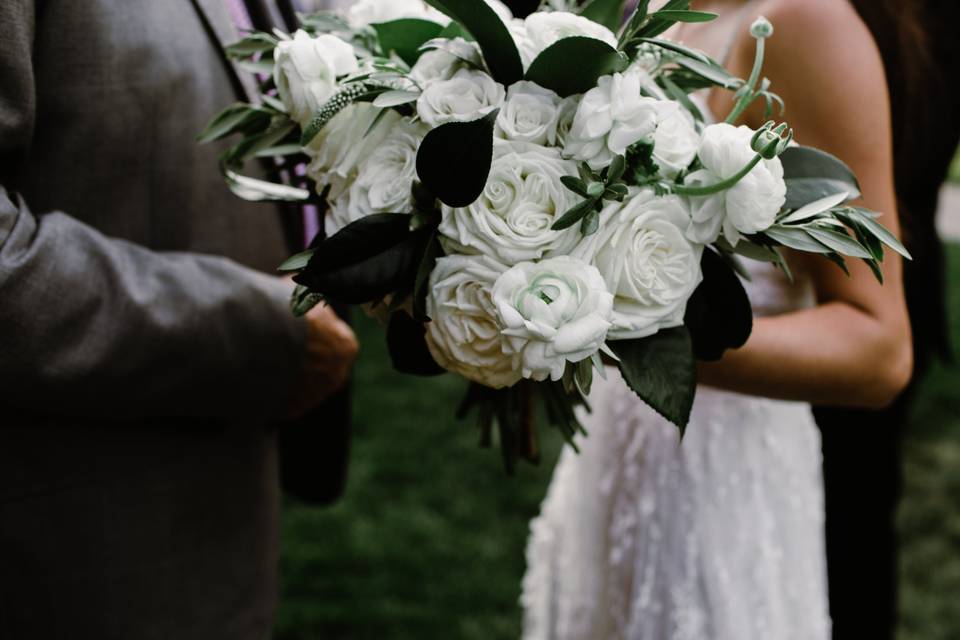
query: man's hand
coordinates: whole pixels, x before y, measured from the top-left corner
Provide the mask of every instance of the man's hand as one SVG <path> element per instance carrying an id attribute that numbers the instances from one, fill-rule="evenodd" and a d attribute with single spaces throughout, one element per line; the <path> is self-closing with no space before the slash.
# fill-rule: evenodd
<path id="1" fill-rule="evenodd" d="M 321 402 L 341 388 L 348 379 L 359 348 L 355 334 L 350 327 L 337 316 L 329 306 L 322 304 L 312 309 L 305 317 L 307 324 L 307 334 L 306 355 L 303 372 L 293 392 L 290 408 L 291 417 L 299 417 L 318 406 Z"/>

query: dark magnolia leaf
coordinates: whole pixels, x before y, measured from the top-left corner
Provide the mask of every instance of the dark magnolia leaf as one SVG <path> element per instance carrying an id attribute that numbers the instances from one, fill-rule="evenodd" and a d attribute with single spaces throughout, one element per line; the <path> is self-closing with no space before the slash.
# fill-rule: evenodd
<path id="1" fill-rule="evenodd" d="M 583 93 L 595 87 L 599 78 L 625 69 L 628 63 L 627 58 L 608 44 L 598 39 L 580 36 L 575 36 L 562 39 L 550 46 L 535 58 L 526 73 L 526 79 L 555 92 L 562 97 Z"/>
<path id="2" fill-rule="evenodd" d="M 620 27 L 624 18 L 626 0 L 593 0 L 580 9 L 580 15 L 605 26 L 615 33 Z"/>
<path id="3" fill-rule="evenodd" d="M 402 290 L 411 290 L 431 229 L 422 228 L 408 233 L 395 244 L 377 254 L 339 268 L 321 269 L 314 267 L 318 257 L 323 255 L 324 243 L 319 246 L 317 253 L 306 269 L 294 277 L 295 282 L 308 286 L 311 291 L 322 294 L 325 298 L 349 304 L 361 304 L 379 301 L 389 294 Z"/>
<path id="4" fill-rule="evenodd" d="M 377 255 L 407 238 L 410 232 L 411 215 L 395 213 L 378 213 L 365 216 L 347 225 L 331 236 L 325 239 L 315 247 L 315 252 L 309 267 L 315 270 L 329 270 L 349 265 Z"/>
<path id="5" fill-rule="evenodd" d="M 858 242 L 850 237 L 846 232 L 838 230 L 830 229 L 814 225 L 809 225 L 804 227 L 807 232 L 814 238 L 821 243 L 841 254 L 852 257 L 866 259 L 873 258 L 869 251 Z"/>
<path id="6" fill-rule="evenodd" d="M 612 341 L 607 344 L 620 360 L 619 365 L 622 376 L 630 388 L 647 404 L 663 417 L 680 428 L 682 435 L 689 421 L 696 390 L 696 365 L 689 333 L 685 326 L 671 329 L 665 329 L 650 337 L 636 340 Z"/>
<path id="7" fill-rule="evenodd" d="M 429 291 L 429 279 L 438 259 L 444 256 L 444 251 L 435 231 L 428 241 L 426 249 L 418 269 L 413 289 L 413 308 L 415 318 L 419 321 L 430 321 L 426 313 L 426 301 Z"/>
<path id="8" fill-rule="evenodd" d="M 762 232 L 767 238 L 784 246 L 801 251 L 814 253 L 829 254 L 831 250 L 811 236 L 801 227 L 778 225 L 774 225 Z"/>
<path id="9" fill-rule="evenodd" d="M 505 23 L 487 2 L 475 0 L 425 0 L 429 4 L 442 12 L 464 27 L 473 37 L 481 49 L 483 56 L 492 75 L 496 81 L 508 86 L 523 78 L 523 66 L 518 49 Z"/>
<path id="10" fill-rule="evenodd" d="M 409 65 L 413 65 L 419 57 L 420 53 L 419 49 L 426 42 L 439 36 L 444 27 L 430 20 L 407 18 L 371 24 L 377 34 L 382 51 L 387 56 L 394 52 Z"/>
<path id="11" fill-rule="evenodd" d="M 202 144 L 218 140 L 234 133 L 244 131 L 248 132 L 268 127 L 272 117 L 271 113 L 259 107 L 243 103 L 236 103 L 228 107 L 212 118 L 205 128 L 197 137 L 197 141 Z"/>
<path id="12" fill-rule="evenodd" d="M 494 110 L 485 117 L 469 122 L 454 122 L 441 125 L 428 133 L 423 140 L 417 153 L 416 166 L 419 179 L 428 190 L 444 203 L 452 207 L 465 207 L 477 199 L 485 187 L 492 160 L 494 124 L 499 110 Z"/>
<path id="13" fill-rule="evenodd" d="M 712 250 L 704 249 L 701 263 L 703 280 L 688 302 L 684 320 L 690 334 L 695 355 L 698 359 L 708 361 L 719 360 L 726 350 L 740 348 L 745 344 L 752 331 L 753 321 L 751 304 L 742 283 L 731 266 Z"/>
<path id="14" fill-rule="evenodd" d="M 394 369 L 402 373 L 414 375 L 427 376 L 439 375 L 446 372 L 435 361 L 431 355 L 427 346 L 425 338 L 426 330 L 424 324 L 414 319 L 404 311 L 396 311 L 390 317 L 387 332 L 387 342 L 390 358 Z"/>
<path id="15" fill-rule="evenodd" d="M 837 193 L 846 192 L 850 200 L 856 199 L 861 193 L 859 184 L 854 174 L 846 164 L 830 154 L 810 147 L 794 146 L 786 149 L 780 156 L 783 167 L 787 190 L 785 208 L 794 210 Z"/>

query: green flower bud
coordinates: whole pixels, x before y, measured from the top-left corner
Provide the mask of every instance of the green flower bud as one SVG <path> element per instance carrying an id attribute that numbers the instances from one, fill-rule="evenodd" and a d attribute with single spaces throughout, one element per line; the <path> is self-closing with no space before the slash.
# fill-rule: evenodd
<path id="1" fill-rule="evenodd" d="M 751 25 L 750 33 L 753 37 L 759 39 L 764 39 L 769 38 L 773 35 L 774 31 L 773 25 L 765 17 L 761 16 Z"/>

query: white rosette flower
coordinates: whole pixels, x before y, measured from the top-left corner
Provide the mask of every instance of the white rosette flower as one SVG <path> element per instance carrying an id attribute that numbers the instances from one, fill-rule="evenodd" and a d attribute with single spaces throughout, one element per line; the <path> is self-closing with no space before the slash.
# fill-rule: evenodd
<path id="1" fill-rule="evenodd" d="M 274 50 L 274 78 L 279 96 L 291 117 L 304 127 L 314 113 L 337 91 L 337 78 L 357 71 L 359 67 L 352 46 L 335 36 L 327 34 L 313 37 L 301 30 L 295 33 L 293 39 L 281 41 Z"/>
<path id="2" fill-rule="evenodd" d="M 501 106 L 505 97 L 504 87 L 483 71 L 471 69 L 460 69 L 448 80 L 435 82 L 426 88 L 417 100 L 417 113 L 422 120 L 432 127 L 451 122 L 464 122 L 476 120 L 488 114 Z"/>
<path id="3" fill-rule="evenodd" d="M 347 107 L 330 120 L 305 150 L 311 160 L 307 167 L 307 175 L 316 182 L 318 193 L 330 186 L 329 199 L 335 200 L 348 191 L 356 177 L 359 166 L 378 148 L 389 133 L 402 120 L 401 116 L 392 110 L 384 111 L 368 103 L 356 103 Z M 380 120 L 372 130 L 370 128 L 382 112 Z"/>
<path id="4" fill-rule="evenodd" d="M 561 158 L 559 150 L 532 144 L 495 140 L 493 161 L 484 191 L 476 201 L 463 208 L 442 207 L 443 220 L 438 228 L 447 253 L 489 254 L 508 266 L 527 260 L 536 260 L 553 253 L 566 254 L 579 241 L 579 230 L 574 228 L 558 231 L 551 229 L 552 224 L 577 202 L 577 197 L 559 181 L 562 176 L 576 174 L 576 164 Z"/>
<path id="5" fill-rule="evenodd" d="M 349 23 L 356 28 L 362 27 L 373 24 L 408 18 L 425 19 L 445 25 L 451 21 L 446 15 L 435 9 L 422 0 L 358 0 L 353 2 L 346 14 Z"/>
<path id="6" fill-rule="evenodd" d="M 514 357 L 514 367 L 522 372 L 523 377 L 539 381 L 561 379 L 568 362 L 578 362 L 590 357 L 603 346 L 610 328 L 613 309 L 613 296 L 607 289 L 604 279 L 596 268 L 570 256 L 557 256 L 537 263 L 527 262 L 518 264 L 499 277 L 493 288 L 493 296 L 503 329 L 503 350 Z"/>
<path id="7" fill-rule="evenodd" d="M 685 235 L 690 218 L 682 199 L 676 196 L 657 197 L 648 189 L 633 193 L 625 203 L 612 203 L 602 212 L 599 232 L 585 238 L 571 254 L 596 266 L 614 297 L 612 323 L 608 338 L 615 340 L 647 337 L 661 330 L 682 325 L 688 300 L 702 280 L 700 265 L 703 246 L 689 241 Z"/>
<path id="8" fill-rule="evenodd" d="M 624 72 L 601 77 L 597 86 L 586 93 L 580 102 L 564 146 L 564 155 L 580 161 L 586 161 L 594 170 L 607 166 L 615 155 L 623 155 L 629 146 L 645 140 L 654 144 L 654 159 L 662 166 L 665 175 L 673 177 L 693 161 L 699 145 L 699 138 L 692 119 L 676 102 L 641 96 L 641 87 L 652 80 L 641 67 L 634 65 Z"/>
<path id="9" fill-rule="evenodd" d="M 409 73 L 409 77 L 417 83 L 422 90 L 437 82 L 449 80 L 462 69 L 478 68 L 482 66 L 482 56 L 478 45 L 458 37 L 438 44 L 437 48 L 426 51 L 421 54 Z"/>
<path id="10" fill-rule="evenodd" d="M 559 114 L 560 98 L 555 92 L 528 81 L 520 81 L 510 86 L 507 92 L 506 100 L 498 116 L 496 126 L 496 134 L 504 139 L 543 145 L 552 145 L 556 143 Z"/>
<path id="11" fill-rule="evenodd" d="M 763 160 L 732 188 L 708 196 L 688 198 L 692 219 L 687 236 L 696 242 L 708 244 L 716 241 L 722 231 L 727 241 L 736 246 L 742 235 L 758 233 L 770 227 L 785 202 L 786 190 L 783 167 L 779 157 L 769 160 Z M 755 132 L 746 126 L 736 127 L 726 124 L 715 124 L 706 128 L 702 136 L 699 155 L 703 168 L 689 175 L 685 183 L 692 186 L 707 186 L 735 176 L 757 155 L 750 145 Z"/>
<path id="12" fill-rule="evenodd" d="M 439 258 L 431 275 L 425 310 L 432 321 L 426 324 L 426 343 L 435 361 L 444 369 L 457 373 L 470 380 L 492 388 L 502 388 L 512 386 L 522 378 L 519 369 L 515 368 L 512 357 L 503 351 L 498 314 L 492 298 L 493 285 L 506 268 L 488 257 L 455 255 Z"/>
<path id="13" fill-rule="evenodd" d="M 558 108 L 556 145 L 561 147 L 565 147 L 581 100 L 581 96 L 575 95 L 563 99 Z"/>
<path id="14" fill-rule="evenodd" d="M 356 177 L 347 193 L 336 201 L 327 218 L 327 230 L 330 235 L 350 223 L 372 213 L 409 213 L 412 209 L 411 187 L 416 177 L 416 154 L 428 128 L 423 124 L 402 120 L 389 130 L 388 134 L 366 160 L 359 165 Z"/>
<path id="15" fill-rule="evenodd" d="M 577 14 L 559 11 L 551 12 L 537 12 L 530 15 L 525 19 L 523 30 L 516 29 L 516 35 L 522 38 L 517 47 L 526 50 L 532 62 L 542 52 L 560 40 L 571 37 L 590 37 L 605 42 L 616 50 L 618 44 L 616 35 L 604 26 Z"/>

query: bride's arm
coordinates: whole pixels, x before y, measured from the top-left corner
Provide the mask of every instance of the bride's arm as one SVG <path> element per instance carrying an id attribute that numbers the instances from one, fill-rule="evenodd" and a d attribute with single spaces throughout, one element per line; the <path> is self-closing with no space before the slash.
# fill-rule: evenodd
<path id="1" fill-rule="evenodd" d="M 718 363 L 704 363 L 698 371 L 701 383 L 747 394 L 833 405 L 880 407 L 890 403 L 909 381 L 912 371 L 912 351 L 909 321 L 903 291 L 902 264 L 898 256 L 889 250 L 882 266 L 886 284 L 880 285 L 863 262 L 849 259 L 850 277 L 820 256 L 797 257 L 813 279 L 819 305 L 812 309 L 756 320 L 752 336 L 743 348 L 729 353 Z M 866 207 L 884 213 L 880 221 L 899 234 L 894 188 L 890 109 L 882 60 L 869 33 L 848 3 L 823 0 L 805 2 L 771 1 L 764 9 L 778 31 L 768 42 L 766 74 L 789 107 L 785 115 L 802 143 L 829 151 L 847 162 L 860 179 Z M 732 64 L 734 73 L 748 73 L 753 54 L 751 39 L 741 41 Z M 762 112 L 749 114 L 747 123 L 755 127 L 761 125 Z"/>

